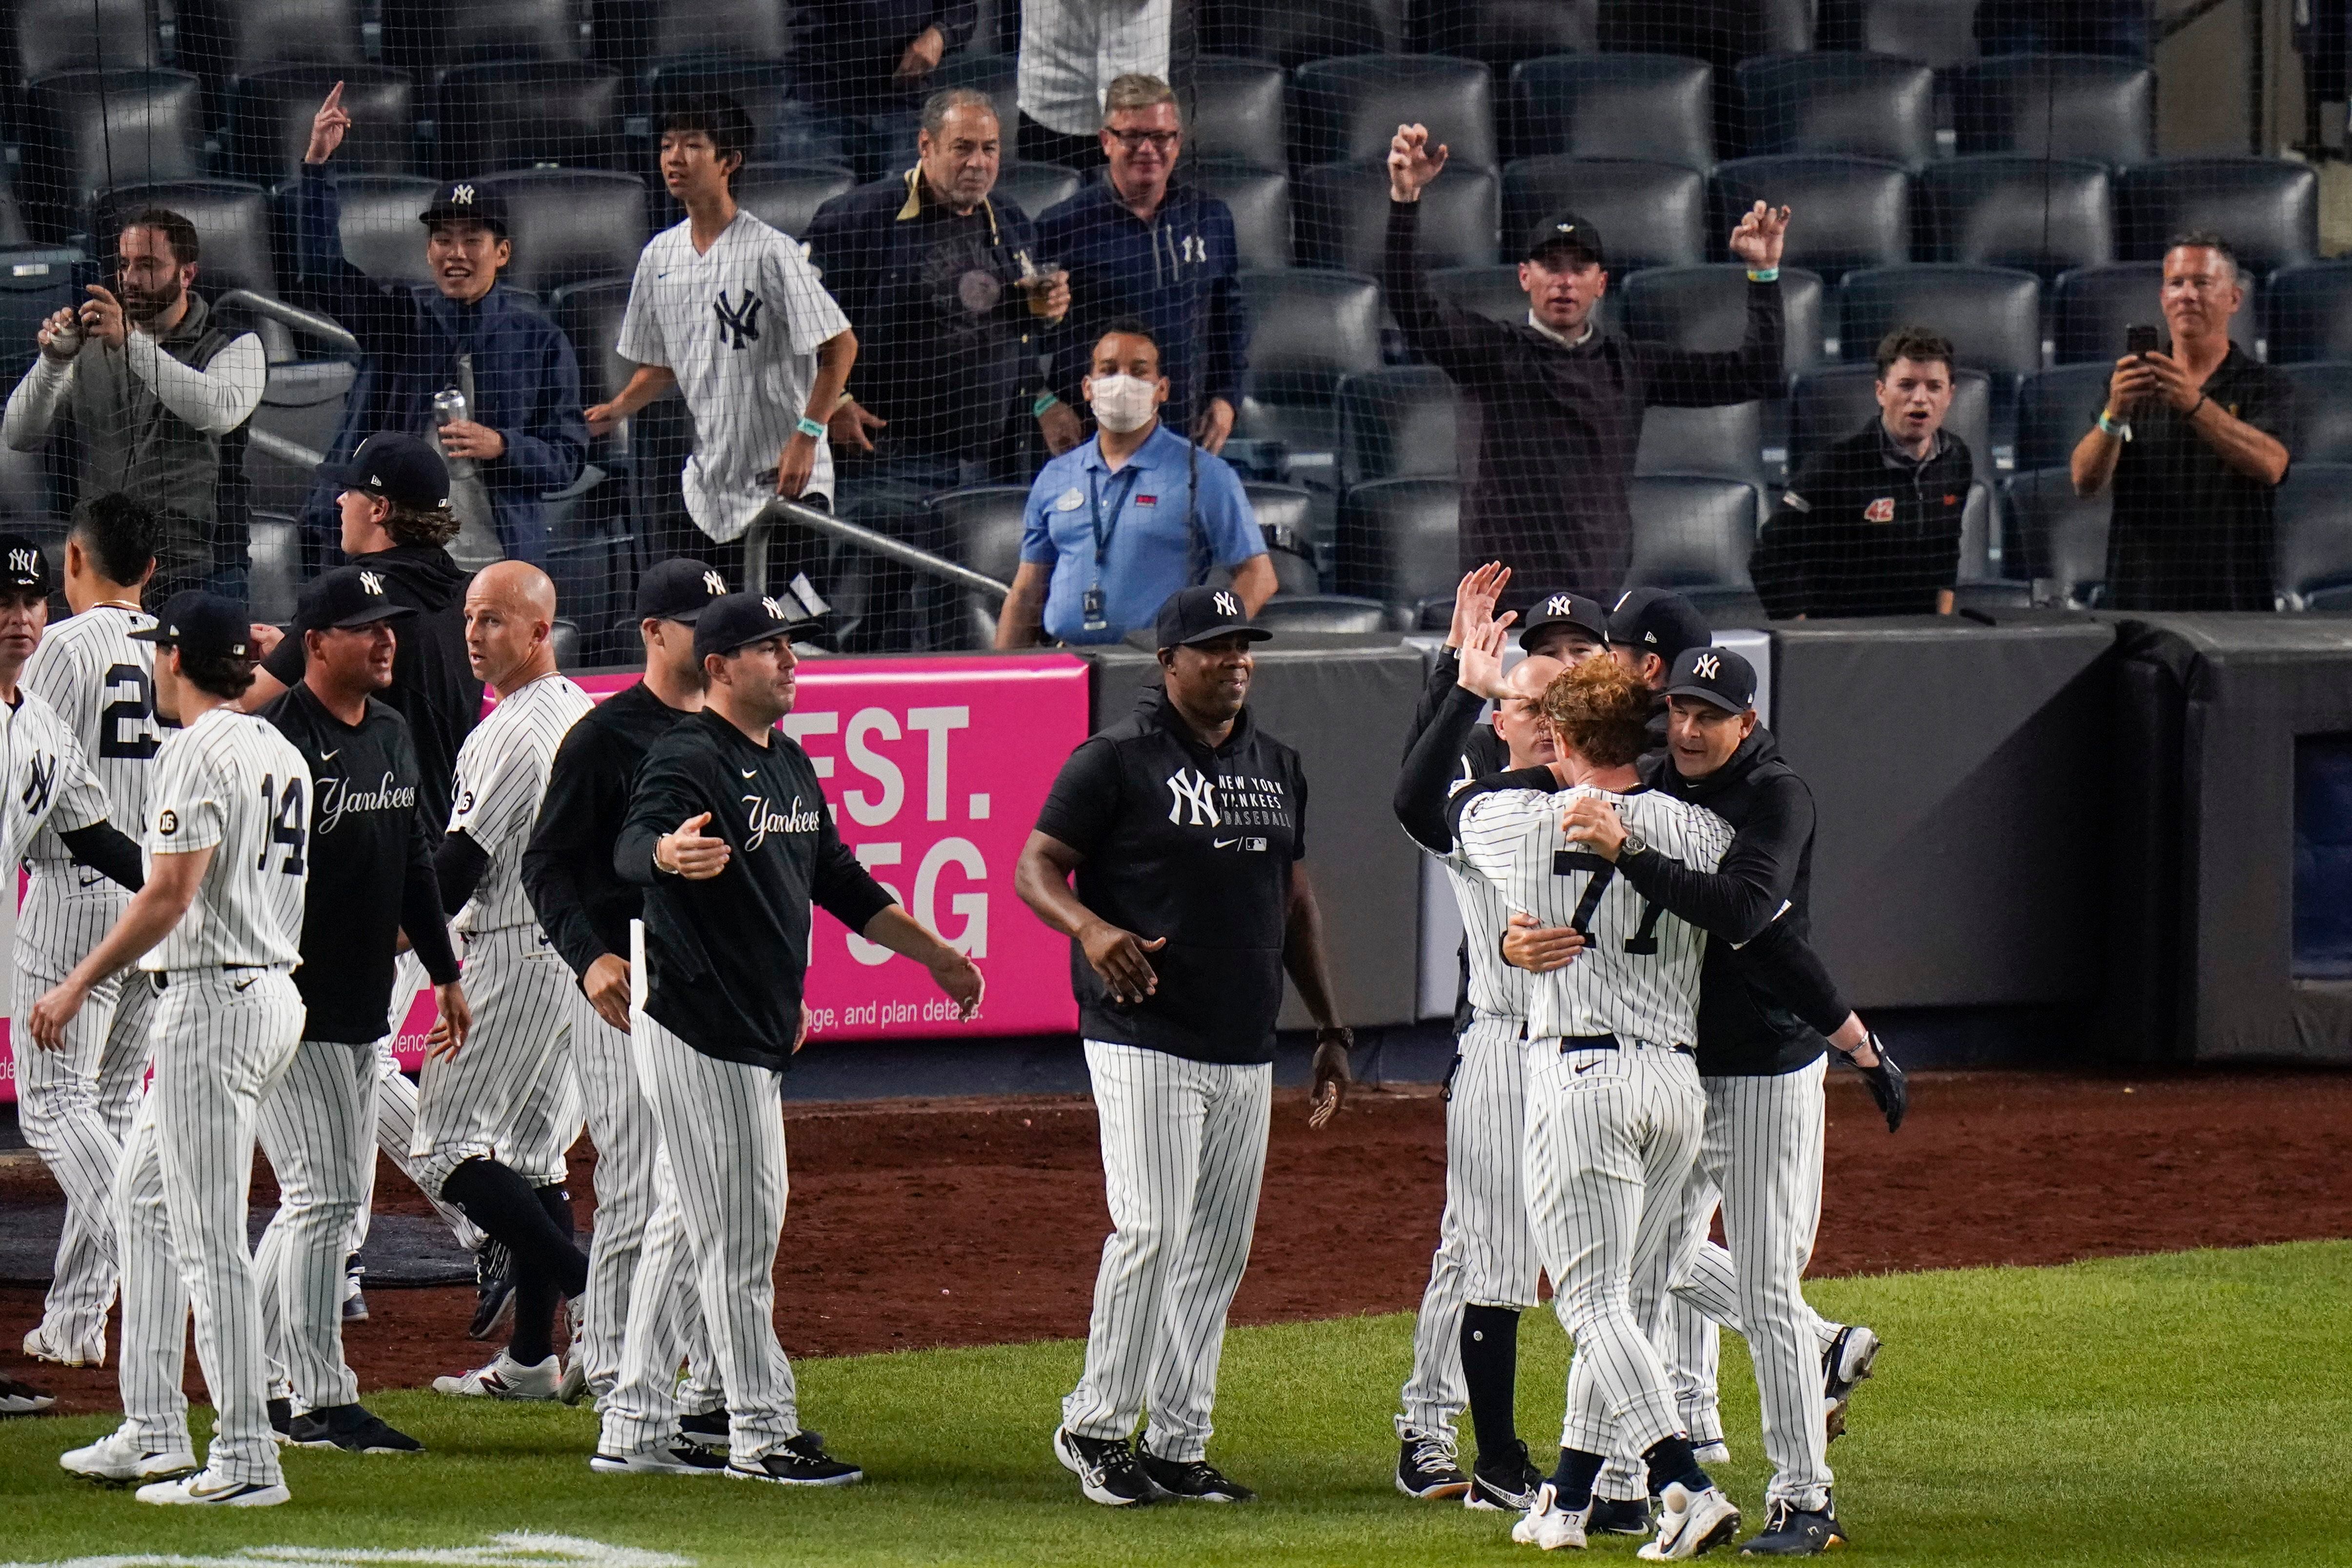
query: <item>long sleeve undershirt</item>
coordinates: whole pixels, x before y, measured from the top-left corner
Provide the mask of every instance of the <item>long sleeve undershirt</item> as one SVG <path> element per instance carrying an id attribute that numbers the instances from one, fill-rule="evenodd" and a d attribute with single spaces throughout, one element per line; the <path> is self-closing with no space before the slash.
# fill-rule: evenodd
<path id="1" fill-rule="evenodd" d="M 257 335 L 241 334 L 220 350 L 204 371 L 188 366 L 163 351 L 155 340 L 134 329 L 127 334 L 123 353 L 130 369 L 170 413 L 196 430 L 215 437 L 233 431 L 248 420 L 263 397 L 267 375 L 266 355 Z M 72 386 L 79 358 L 60 361 L 43 352 L 14 391 L 0 422 L 0 438 L 11 450 L 34 451 L 44 442 Z M 80 353 L 110 352 L 103 344 L 85 342 Z"/>

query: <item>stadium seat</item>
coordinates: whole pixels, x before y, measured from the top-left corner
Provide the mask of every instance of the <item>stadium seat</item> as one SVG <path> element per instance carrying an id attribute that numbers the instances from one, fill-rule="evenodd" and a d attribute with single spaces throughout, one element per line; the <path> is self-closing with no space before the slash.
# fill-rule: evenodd
<path id="1" fill-rule="evenodd" d="M 1244 485 L 1245 497 L 1257 523 L 1277 580 L 1276 593 L 1313 596 L 1321 593 L 1321 582 L 1311 537 L 1311 517 L 1316 499 L 1305 489 L 1293 486 L 1251 483 Z M 1207 580 L 1213 586 L 1230 586 L 1231 573 L 1224 568 L 1213 566 Z"/>
<path id="2" fill-rule="evenodd" d="M 1564 155 L 1589 158 L 1623 158 L 1677 163 L 1706 172 L 1716 165 L 1711 114 L 1714 73 L 1704 62 L 1675 56 L 1633 54 L 1565 55 L 1528 60 L 1513 68 L 1509 77 L 1509 143 L 1515 156 Z"/>
<path id="3" fill-rule="evenodd" d="M 2088 498 L 2075 495 L 2068 471 L 2063 466 L 2017 472 L 2001 482 L 2002 510 L 2006 522 L 2003 566 L 2007 576 L 2034 582 L 2037 598 L 2076 609 L 2092 604 L 2105 579 L 2112 488 Z"/>
<path id="4" fill-rule="evenodd" d="M 1949 74 L 1958 151 L 1960 154 L 2009 153 L 2086 159 L 2120 166 L 2142 162 L 2154 155 L 2155 73 L 2142 62 L 2101 56 L 2019 56 L 2000 57 L 1958 68 Z"/>
<path id="5" fill-rule="evenodd" d="M 618 355 L 616 346 L 632 285 L 632 277 L 621 276 L 571 284 L 552 291 L 546 301 L 550 317 L 572 342 L 579 366 L 583 402 L 592 405 L 615 397 L 634 373 L 635 366 Z"/>
<path id="6" fill-rule="evenodd" d="M 22 532 L 54 526 L 61 512 L 52 488 L 47 453 L 40 450 L 20 453 L 0 444 L 0 520 L 5 520 L 10 531 Z"/>
<path id="7" fill-rule="evenodd" d="M 2352 358 L 2352 261 L 2337 260 L 2309 263 L 2280 268 L 2269 278 L 2264 305 L 2269 363 L 2279 364 Z"/>
<path id="8" fill-rule="evenodd" d="M 1430 290 L 1442 300 L 1468 312 L 1509 324 L 1522 324 L 1528 315 L 1528 300 L 1518 280 L 1517 265 L 1508 263 L 1492 266 L 1437 269 L 1427 275 Z M 1602 302 L 1605 321 L 1610 301 L 1605 296 Z"/>
<path id="9" fill-rule="evenodd" d="M 1460 486 L 1451 476 L 1387 479 L 1352 486 L 1342 497 L 1333 551 L 1333 581 L 1337 591 L 1397 606 L 1414 606 L 1429 597 L 1452 594 L 1461 577 L 1458 536 Z"/>
<path id="10" fill-rule="evenodd" d="M 266 184 L 298 177 L 314 117 L 323 98 L 338 80 L 345 83 L 341 105 L 353 120 L 332 162 L 339 175 L 406 172 L 415 165 L 415 86 L 405 75 L 362 65 L 298 65 L 276 68 L 242 78 L 231 90 L 226 157 L 236 176 Z"/>
<path id="11" fill-rule="evenodd" d="M 1979 50 L 1973 28 L 1975 0 L 1860 0 L 1858 47 L 1879 55 L 1916 61 L 1940 70 L 1976 61 Z"/>
<path id="12" fill-rule="evenodd" d="M 1653 406 L 1645 409 L 1633 471 L 1638 475 L 1701 476 L 1760 486 L 1766 481 L 1761 463 L 1763 403 L 1753 402 L 1698 408 Z"/>
<path id="13" fill-rule="evenodd" d="M 1368 163 L 1327 165 L 1306 172 L 1293 184 L 1297 253 L 1302 265 L 1312 267 L 1339 267 L 1376 277 L 1381 268 L 1390 209 L 1386 168 Z M 1418 228 L 1418 254 L 1433 267 L 1486 266 L 1496 262 L 1499 179 L 1492 171 L 1454 167 L 1424 192 Z"/>
<path id="14" fill-rule="evenodd" d="M 606 9 L 634 13 L 635 27 L 613 27 L 600 22 L 596 38 L 598 57 L 625 68 L 647 61 L 673 61 L 698 57 L 728 57 L 739 59 L 782 61 L 790 41 L 787 22 L 790 7 L 783 0 L 639 0 L 638 4 Z M 608 32 L 623 35 L 607 40 Z"/>
<path id="15" fill-rule="evenodd" d="M 1337 451 L 1337 427 L 1334 402 L 1341 377 L 1380 368 L 1382 307 L 1377 284 L 1370 277 L 1309 269 L 1245 272 L 1241 279 L 1251 319 L 1248 384 L 1235 433 L 1246 438 L 1280 440 L 1307 450 Z"/>
<path id="16" fill-rule="evenodd" d="M 769 225 L 797 238 L 803 234 L 817 208 L 829 199 L 856 188 L 856 176 L 845 166 L 826 163 L 762 162 L 747 164 L 736 174 L 731 190 L 739 204 Z M 684 215 L 663 190 L 655 222 L 664 228 Z"/>
<path id="17" fill-rule="evenodd" d="M 1920 265 L 1900 267 L 1860 269 L 1847 274 L 1839 288 L 1842 353 L 1856 361 L 1868 359 L 1884 335 L 1898 326 L 1918 325 L 1951 339 L 1961 365 L 1985 371 L 2000 379 L 2004 394 L 2013 393 L 2017 379 L 2042 369 L 2041 282 L 2032 273 L 2009 268 L 1952 265 Z"/>
<path id="18" fill-rule="evenodd" d="M 179 62 L 214 78 L 236 79 L 276 68 L 306 65 L 361 66 L 367 59 L 362 33 L 364 0 L 181 0 L 175 6 L 175 56 Z"/>
<path id="19" fill-rule="evenodd" d="M 1296 70 L 1288 99 L 1295 164 L 1305 169 L 1328 163 L 1366 163 L 1384 161 L 1398 123 L 1426 124 L 1433 143 L 1449 147 L 1449 172 L 1498 167 L 1501 161 L 1495 130 L 1492 78 L 1486 66 L 1473 61 L 1435 57 L 1361 56 L 1349 58 L 1317 60 Z"/>
<path id="20" fill-rule="evenodd" d="M 1216 159 L 1192 163 L 1184 172 L 1184 177 L 1226 204 L 1234 221 L 1240 267 L 1246 269 L 1287 267 L 1294 264 L 1289 183 L 1284 172 L 1231 160 Z"/>
<path id="21" fill-rule="evenodd" d="M 1748 285 L 1744 267 L 1730 264 L 1648 270 L 1635 275 L 1612 294 L 1619 302 L 1625 336 L 1635 340 L 1664 343 L 1691 351 L 1725 352 L 1737 349 L 1746 337 Z M 1782 371 L 1790 376 L 1814 369 L 1822 359 L 1822 280 L 1816 274 L 1791 267 L 1783 268 L 1780 278 L 1785 322 Z"/>
<path id="22" fill-rule="evenodd" d="M 2282 159 L 2196 157 L 2160 159 L 2127 169 L 2118 177 L 2119 256 L 2129 260 L 2161 260 L 2168 239 L 2187 230 L 2211 230 L 2226 236 L 2244 268 L 2256 274 L 2313 259 L 2317 254 L 2318 176 L 2312 166 Z"/>
<path id="23" fill-rule="evenodd" d="M 1277 594 L 1262 606 L 1255 622 L 1280 633 L 1312 632 L 1351 634 L 1377 633 L 1389 628 L 1393 618 L 1391 607 L 1380 601 L 1336 595 L 1303 595 Z"/>
<path id="24" fill-rule="evenodd" d="M 1501 232 L 1507 255 L 1517 256 L 1524 236 L 1552 214 L 1570 209 L 1596 225 L 1602 237 L 1612 275 L 1622 277 L 1642 268 L 1698 265 L 1706 259 L 1706 180 L 1697 171 L 1670 163 L 1552 156 L 1517 161 L 1507 167 L 1502 179 Z"/>
<path id="25" fill-rule="evenodd" d="M 76 274 L 84 258 L 78 248 L 16 243 L 0 246 L 0 372 L 12 389 L 37 350 L 36 335 L 45 319 L 83 297 Z"/>
<path id="26" fill-rule="evenodd" d="M 930 506 L 941 519 L 956 559 L 971 570 L 1008 584 L 1018 569 L 1028 486 L 974 486 L 935 496 Z M 965 591 L 963 622 L 967 645 L 984 649 L 993 644 L 1001 601 L 992 595 Z"/>
<path id="27" fill-rule="evenodd" d="M 1397 366 L 1345 377 L 1339 383 L 1337 398 L 1341 438 L 1339 463 L 1341 484 L 1352 486 L 1390 478 L 1450 476 L 1457 472 L 1457 392 L 1449 376 L 1431 366 Z"/>
<path id="28" fill-rule="evenodd" d="M 13 0 L 15 47 L 14 76 L 24 81 L 70 71 L 142 69 L 162 63 L 156 0 Z"/>
<path id="29" fill-rule="evenodd" d="M 28 85 L 22 95 L 22 157 L 16 188 L 37 237 L 59 238 L 79 226 L 87 204 L 109 185 L 199 178 L 205 174 L 205 131 L 199 78 L 181 70 L 143 70 L 62 73 Z"/>
<path id="30" fill-rule="evenodd" d="M 2303 608 L 2310 595 L 2352 584 L 2352 464 L 2297 461 L 2277 494 L 2277 587 L 2290 608 Z"/>
<path id="31" fill-rule="evenodd" d="M 261 402 L 251 419 L 249 427 L 322 455 L 330 450 L 355 374 L 355 365 L 345 360 L 320 360 L 270 366 Z M 297 516 L 317 478 L 313 468 L 288 461 L 258 443 L 248 444 L 244 463 L 252 508 Z"/>
<path id="32" fill-rule="evenodd" d="M 2352 361 L 2300 363 L 2283 370 L 2295 388 L 2294 423 L 2288 444 L 2297 471 L 2305 463 L 2338 464 L 2352 462 Z"/>
<path id="33" fill-rule="evenodd" d="M 382 0 L 383 41 L 386 63 L 428 79 L 440 70 L 465 64 L 501 60 L 576 61 L 583 57 L 579 9 L 574 0 L 500 0 L 495 5 L 451 5 L 443 0 Z"/>
<path id="34" fill-rule="evenodd" d="M 2128 325 L 2151 324 L 2165 331 L 2159 303 L 2162 273 L 2159 261 L 2141 261 L 2074 269 L 2061 277 L 2054 290 L 2053 332 L 2056 361 L 2061 364 L 2096 361 L 2111 363 L 2124 353 Z M 2246 295 L 2231 325 L 2231 340 L 2250 354 L 2253 352 L 2263 317 L 2261 292 L 2254 277 L 2241 277 Z"/>
<path id="35" fill-rule="evenodd" d="M 1276 171 L 1286 168 L 1285 79 L 1281 68 L 1259 59 L 1208 57 L 1196 61 L 1189 82 L 1180 82 L 1178 89 L 1184 117 L 1186 154 L 1191 158 L 1221 160 Z"/>
<path id="36" fill-rule="evenodd" d="M 2016 467 L 2020 470 L 2066 467 L 2075 446 L 2104 411 L 2112 375 L 2111 364 L 2104 362 L 2055 366 L 2027 377 L 2020 389 L 2014 444 Z"/>
<path id="37" fill-rule="evenodd" d="M 1788 462 L 1792 475 L 1822 449 L 1855 433 L 1880 414 L 1874 392 L 1875 365 L 1864 363 L 1826 367 L 1795 378 L 1791 389 Z M 1977 474 L 1987 476 L 1994 471 L 1990 429 L 1991 381 L 1982 370 L 1960 369 L 1955 375 L 1955 393 L 1945 427 L 1968 444 Z"/>
<path id="38" fill-rule="evenodd" d="M 624 81 L 618 71 L 574 61 L 468 65 L 446 71 L 436 93 L 436 165 L 448 179 L 491 168 L 517 168 L 542 164 L 593 168 L 614 166 L 620 162 Z"/>
<path id="39" fill-rule="evenodd" d="M 293 517 L 256 510 L 250 517 L 248 549 L 248 605 L 255 621 L 281 626 L 293 619 L 302 578 L 300 530 Z"/>
<path id="40" fill-rule="evenodd" d="M 1829 154 L 1879 159 L 1916 169 L 1935 155 L 1934 74 L 1925 64 L 1859 53 L 1810 52 L 1750 59 L 1738 68 L 1737 82 L 1746 107 L 1747 148 L 1751 155 Z"/>
<path id="41" fill-rule="evenodd" d="M 1030 162 L 1004 164 L 991 195 L 994 201 L 1014 203 L 1026 216 L 1034 220 L 1048 208 L 1076 193 L 1085 183 L 1085 176 L 1076 170 L 1057 163 Z"/>
<path id="42" fill-rule="evenodd" d="M 1266 60 L 1287 68 L 1328 57 L 1392 53 L 1404 46 L 1402 0 L 1328 0 L 1315 5 L 1229 5 L 1205 15 L 1200 31 L 1207 53 Z"/>
<path id="43" fill-rule="evenodd" d="M 1811 269 L 1832 284 L 1851 268 L 1900 265 L 1909 260 L 1910 176 L 1896 163 L 1842 156 L 1801 154 L 1742 159 L 1719 165 L 1713 177 L 1712 246 L 1722 246 L 1740 216 L 1759 200 L 1805 214 L 1803 222 L 1792 222 L 1787 236 L 1783 265 Z"/>
<path id="44" fill-rule="evenodd" d="M 31 234 L 12 190 L 0 184 L 0 247 L 26 246 L 31 243 Z"/>
<path id="45" fill-rule="evenodd" d="M 1692 590 L 1753 591 L 1747 568 L 1759 522 L 1758 491 L 1749 485 L 1734 480 L 1673 475 L 1637 476 L 1629 485 L 1628 501 L 1633 518 L 1633 557 L 1625 585 L 1661 587 L 1689 594 Z"/>
<path id="46" fill-rule="evenodd" d="M 341 247 L 346 259 L 373 278 L 430 282 L 425 259 L 425 230 L 419 221 L 438 187 L 436 181 L 422 175 L 346 175 L 338 178 Z"/>
<path id="47" fill-rule="evenodd" d="M 698 58 L 682 61 L 656 61 L 640 74 L 637 97 L 646 113 L 645 131 L 650 142 L 662 115 L 676 103 L 710 93 L 729 98 L 743 109 L 753 124 L 751 160 L 774 162 L 846 162 L 845 151 L 831 128 L 823 126 L 810 107 L 792 98 L 793 75 L 790 66 L 772 61 Z M 646 148 L 650 166 L 652 147 Z"/>
<path id="48" fill-rule="evenodd" d="M 2109 174 L 2105 165 L 2095 162 L 1998 154 L 1947 160 L 1932 164 L 1916 178 L 1914 187 L 1915 254 L 1921 261 L 2029 268 L 2050 281 L 2070 267 L 2104 265 L 2114 260 L 2114 225 Z"/>
<path id="49" fill-rule="evenodd" d="M 1431 8 L 1423 47 L 1433 53 L 1474 58 L 1486 64 L 1500 77 L 1517 63 L 1551 56 L 1593 51 L 1598 48 L 1598 0 L 1455 0 L 1450 5 Z"/>
<path id="50" fill-rule="evenodd" d="M 1601 49 L 1685 55 L 1712 62 L 1722 71 L 1747 58 L 1768 53 L 1807 50 L 1814 47 L 1816 27 L 1816 0 L 1601 0 L 1598 26 Z"/>
<path id="51" fill-rule="evenodd" d="M 482 183 L 498 186 L 508 203 L 514 258 L 501 277 L 513 286 L 544 297 L 560 286 L 585 279 L 632 273 L 648 235 L 643 183 L 631 174 L 576 170 L 527 170 L 482 176 Z"/>
<path id="52" fill-rule="evenodd" d="M 111 256 L 123 221 L 147 206 L 162 206 L 179 213 L 195 226 L 200 239 L 199 288 L 209 297 L 237 287 L 274 296 L 278 290 L 270 247 L 268 193 L 259 186 L 227 181 L 194 180 L 116 187 L 104 193 L 93 205 L 91 225 L 92 243 Z"/>

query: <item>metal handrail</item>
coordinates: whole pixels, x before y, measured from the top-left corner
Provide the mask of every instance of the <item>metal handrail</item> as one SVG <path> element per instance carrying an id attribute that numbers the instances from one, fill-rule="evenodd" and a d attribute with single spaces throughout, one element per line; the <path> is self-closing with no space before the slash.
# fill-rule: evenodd
<path id="1" fill-rule="evenodd" d="M 249 448 L 292 466 L 304 469 L 316 469 L 327 461 L 326 455 L 263 428 L 247 423 L 247 438 Z"/>
<path id="2" fill-rule="evenodd" d="M 361 346 L 354 336 L 332 319 L 292 306 L 281 301 L 241 287 L 224 292 L 214 299 L 214 308 L 241 308 L 276 320 L 296 331 L 324 340 L 349 353 L 360 353 Z"/>
<path id="3" fill-rule="evenodd" d="M 768 546 L 775 521 L 786 521 L 843 541 L 928 575 L 1001 601 L 1009 595 L 1011 586 L 940 556 L 865 527 L 791 500 L 777 497 L 754 519 L 745 537 L 747 588 L 766 593 Z"/>

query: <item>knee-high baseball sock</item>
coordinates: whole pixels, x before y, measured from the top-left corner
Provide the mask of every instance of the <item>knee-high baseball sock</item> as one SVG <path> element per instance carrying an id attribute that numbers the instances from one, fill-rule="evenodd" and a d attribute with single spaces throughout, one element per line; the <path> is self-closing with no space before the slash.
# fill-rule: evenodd
<path id="1" fill-rule="evenodd" d="M 488 1157 L 465 1161 L 443 1183 L 442 1196 L 463 1209 L 476 1226 L 508 1247 L 518 1263 L 518 1291 L 526 1270 L 536 1270 L 562 1294 L 575 1295 L 585 1292 L 588 1261 L 572 1241 L 568 1228 L 559 1228 L 535 1189 L 515 1171 Z"/>
<path id="2" fill-rule="evenodd" d="M 536 1364 L 553 1354 L 553 1326 L 556 1312 L 565 1292 L 559 1282 L 541 1268 L 519 1262 L 516 1281 L 515 1311 L 509 1354 L 514 1360 L 526 1365 Z M 550 1225 L 569 1243 L 574 1238 L 574 1224 L 567 1192 L 561 1185 L 534 1188 L 535 1197 Z"/>
<path id="3" fill-rule="evenodd" d="M 1497 1460 L 1516 1448 L 1515 1402 L 1517 1347 L 1520 1314 L 1513 1309 L 1469 1304 L 1464 1308 L 1460 1336 L 1462 1365 L 1480 1461 Z"/>
<path id="4" fill-rule="evenodd" d="M 1712 1485 L 1711 1479 L 1696 1462 L 1691 1443 L 1681 1436 L 1669 1436 L 1642 1451 L 1646 1464 L 1649 1488 L 1653 1495 L 1660 1494 L 1668 1484 L 1680 1482 L 1690 1492 L 1705 1490 Z"/>
<path id="5" fill-rule="evenodd" d="M 1572 1512 L 1586 1506 L 1591 1500 L 1593 1485 L 1604 1463 L 1604 1456 L 1563 1448 L 1552 1479 L 1557 1505 L 1564 1511 Z"/>

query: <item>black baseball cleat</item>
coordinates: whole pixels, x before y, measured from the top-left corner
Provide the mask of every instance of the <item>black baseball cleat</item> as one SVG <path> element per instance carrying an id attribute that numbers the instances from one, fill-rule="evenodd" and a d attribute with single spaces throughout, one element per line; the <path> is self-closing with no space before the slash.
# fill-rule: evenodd
<path id="1" fill-rule="evenodd" d="M 1256 1493 L 1225 1477 L 1205 1459 L 1181 1461 L 1162 1458 L 1139 1450 L 1136 1457 L 1141 1472 L 1155 1496 L 1174 1500 L 1223 1503 L 1239 1503 L 1255 1500 Z"/>
<path id="2" fill-rule="evenodd" d="M 819 1435 L 803 1431 L 751 1466 L 730 1462 L 727 1472 L 730 1478 L 793 1486 L 840 1486 L 856 1483 L 864 1479 L 862 1469 L 825 1453 Z"/>
<path id="3" fill-rule="evenodd" d="M 1639 1536 L 1648 1536 L 1653 1527 L 1653 1518 L 1648 1499 L 1613 1500 L 1595 1497 L 1587 1524 L 1588 1532 Z"/>
<path id="4" fill-rule="evenodd" d="M 293 1416 L 289 1400 L 285 1398 L 269 1398 L 267 1402 L 267 1415 L 276 1437 L 280 1444 L 290 1442 Z"/>
<path id="5" fill-rule="evenodd" d="M 1082 1493 L 1088 1500 L 1107 1506 L 1120 1507 L 1146 1504 L 1153 1500 L 1154 1490 L 1138 1461 L 1138 1456 L 1128 1439 L 1098 1439 L 1071 1433 L 1066 1428 L 1056 1427 L 1052 1445 L 1058 1462 L 1078 1478 Z"/>
<path id="6" fill-rule="evenodd" d="M 1858 1384 L 1872 1375 L 1882 1342 L 1868 1326 L 1855 1324 L 1843 1327 L 1823 1354 L 1825 1414 L 1828 1440 L 1834 1440 L 1846 1431 L 1849 1406 Z"/>
<path id="7" fill-rule="evenodd" d="M 292 1417 L 288 1441 L 297 1446 L 336 1448 L 357 1454 L 393 1454 L 423 1452 L 423 1443 L 392 1427 L 361 1406 L 355 1403 L 310 1412 Z"/>
<path id="8" fill-rule="evenodd" d="M 730 1416 L 724 1407 L 716 1410 L 680 1415 L 678 1424 L 680 1436 L 686 1442 L 725 1451 L 730 1445 Z"/>
<path id="9" fill-rule="evenodd" d="M 1546 1478 L 1531 1464 L 1525 1442 L 1515 1439 L 1510 1448 L 1491 1459 L 1482 1452 L 1471 1473 L 1469 1486 L 1465 1496 L 1465 1507 L 1475 1510 L 1523 1512 L 1534 1507 L 1537 1490 Z"/>
<path id="10" fill-rule="evenodd" d="M 487 1239 L 476 1253 L 478 1305 L 467 1330 L 470 1338 L 486 1342 L 497 1336 L 510 1319 L 514 1302 L 514 1280 L 511 1256 L 504 1243 Z"/>
<path id="11" fill-rule="evenodd" d="M 1469 1488 L 1469 1479 L 1460 1469 L 1455 1440 L 1443 1432 L 1410 1427 L 1403 1437 L 1394 1479 L 1398 1490 L 1410 1498 L 1450 1500 L 1463 1495 Z"/>
<path id="12" fill-rule="evenodd" d="M 625 1455 L 599 1451 L 591 1458 L 590 1469 L 601 1474 L 652 1474 L 698 1476 L 716 1475 L 729 1469 L 725 1455 L 686 1442 L 677 1442 L 666 1447 Z"/>
<path id="13" fill-rule="evenodd" d="M 28 1384 L 5 1376 L 0 1376 L 0 1416 L 17 1416 L 36 1414 L 49 1409 L 55 1403 L 54 1396 Z"/>
<path id="14" fill-rule="evenodd" d="M 1765 1530 L 1741 1546 L 1742 1556 L 1785 1556 L 1819 1554 L 1848 1542 L 1843 1529 L 1833 1513 L 1833 1500 L 1819 1511 L 1796 1510 L 1783 1500 L 1769 1503 Z"/>

